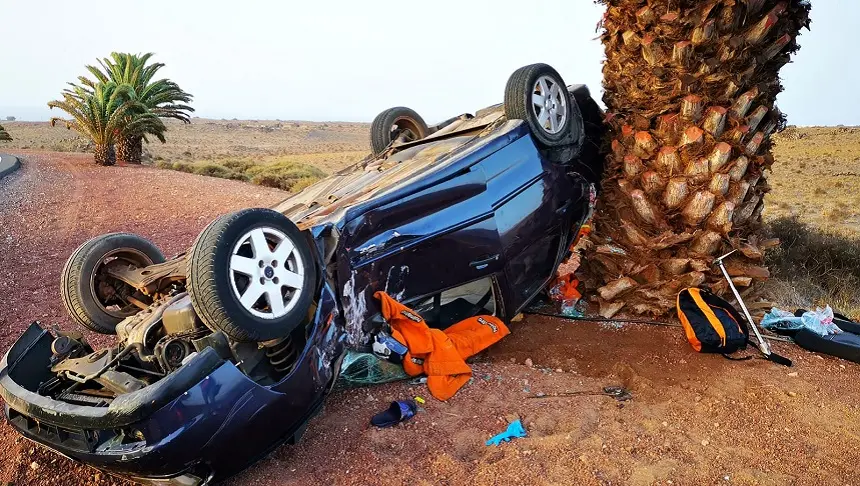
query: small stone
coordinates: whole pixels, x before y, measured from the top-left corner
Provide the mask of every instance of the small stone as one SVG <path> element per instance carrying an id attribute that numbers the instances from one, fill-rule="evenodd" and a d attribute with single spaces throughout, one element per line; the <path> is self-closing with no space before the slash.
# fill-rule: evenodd
<path id="1" fill-rule="evenodd" d="M 787 376 L 792 377 L 796 377 L 798 376 L 798 372 L 791 372 L 790 374 L 789 372 Z"/>
<path id="2" fill-rule="evenodd" d="M 788 396 L 792 397 L 796 397 L 797 393 L 793 391 L 789 391 L 787 392 Z"/>
<path id="3" fill-rule="evenodd" d="M 510 357 L 510 362 L 512 363 L 516 363 L 516 358 L 512 357 L 511 359 Z"/>
<path id="4" fill-rule="evenodd" d="M 710 442 L 706 439 L 705 439 L 701 441 L 702 446 L 708 446 Z"/>
<path id="5" fill-rule="evenodd" d="M 587 463 L 587 457 L 584 455 L 580 455 L 579 458 L 580 461 L 584 463 Z"/>
<path id="6" fill-rule="evenodd" d="M 560 368 L 556 369 L 555 371 L 558 373 L 563 373 L 563 370 Z"/>
<path id="7" fill-rule="evenodd" d="M 94 479 L 96 482 L 100 481 L 102 476 L 101 473 L 97 473 L 94 475 Z"/>
<path id="8" fill-rule="evenodd" d="M 843 364 L 839 364 L 839 366 L 841 369 L 845 369 L 847 367 Z"/>
<path id="9" fill-rule="evenodd" d="M 668 427 L 668 423 L 667 421 L 663 421 L 662 424 L 662 426 L 666 427 L 667 425 Z"/>
<path id="10" fill-rule="evenodd" d="M 700 402 L 701 400 L 701 396 L 696 396 L 694 400 L 696 401 L 694 402 Z"/>
<path id="11" fill-rule="evenodd" d="M 680 359 L 679 362 L 681 364 L 685 364 L 688 362 L 684 359 Z"/>
<path id="12" fill-rule="evenodd" d="M 714 428 L 719 428 L 720 424 L 715 422 L 713 425 L 714 425 Z"/>
<path id="13" fill-rule="evenodd" d="M 727 475 L 722 478 L 726 481 L 729 481 L 730 480 L 730 476 L 728 475 Z"/>
<path id="14" fill-rule="evenodd" d="M 34 461 L 30 463 L 30 468 L 35 471 L 36 470 L 40 467 L 38 463 Z"/>
<path id="15" fill-rule="evenodd" d="M 533 362 L 531 358 L 527 358 L 524 362 L 525 365 L 529 367 L 533 367 Z"/>

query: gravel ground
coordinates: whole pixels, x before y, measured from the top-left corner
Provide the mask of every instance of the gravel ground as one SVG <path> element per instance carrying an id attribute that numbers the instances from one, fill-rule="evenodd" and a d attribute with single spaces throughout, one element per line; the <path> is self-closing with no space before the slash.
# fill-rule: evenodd
<path id="1" fill-rule="evenodd" d="M 431 399 L 425 388 L 404 383 L 335 391 L 298 446 L 285 446 L 228 483 L 233 485 L 388 484 L 444 485 L 641 484 L 860 484 L 854 464 L 860 459 L 860 389 L 855 385 L 859 365 L 813 354 L 780 342 L 775 349 L 796 362 L 791 370 L 759 359 L 737 362 L 692 352 L 678 329 L 638 325 L 618 327 L 532 316 L 512 326 L 513 334 L 475 360 L 473 381 L 446 404 Z M 108 231 L 129 230 L 151 237 L 168 253 L 182 251 L 209 219 L 230 209 L 275 203 L 283 193 L 233 182 L 136 167 L 93 168 L 83 156 L 27 153 L 23 170 L 0 182 L 0 335 L 0 347 L 6 349 L 32 318 L 69 326 L 57 296 L 58 275 L 67 254 L 85 238 Z M 6 424 L 0 425 L 0 483 L 46 485 L 122 484 L 19 439 Z M 414 420 L 391 429 L 377 430 L 368 426 L 369 417 L 393 400 L 417 396 L 428 400 Z M 496 447 L 484 447 L 484 442 L 517 416 L 523 420 L 530 436 Z M 608 385 L 623 385 L 634 395 L 625 403 L 599 395 L 533 398 L 529 396 L 574 391 L 597 391 Z M 146 188 L 157 187 L 160 194 L 153 201 Z"/>

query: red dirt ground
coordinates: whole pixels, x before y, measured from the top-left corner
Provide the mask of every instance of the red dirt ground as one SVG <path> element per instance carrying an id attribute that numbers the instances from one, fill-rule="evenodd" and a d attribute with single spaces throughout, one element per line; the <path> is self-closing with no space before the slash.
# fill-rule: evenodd
<path id="1" fill-rule="evenodd" d="M 855 465 L 860 459 L 860 390 L 855 382 L 860 366 L 780 344 L 776 350 L 796 361 L 792 370 L 761 360 L 738 362 L 692 352 L 678 329 L 638 325 L 615 327 L 532 316 L 512 326 L 513 334 L 473 362 L 473 381 L 447 403 L 432 400 L 424 387 L 400 383 L 334 392 L 298 446 L 284 446 L 228 483 L 233 485 L 388 484 L 446 485 L 639 484 L 859 484 Z M 4 351 L 33 318 L 70 327 L 58 297 L 59 272 L 68 254 L 85 239 L 107 231 L 133 231 L 153 239 L 168 254 L 183 251 L 206 223 L 217 215 L 241 207 L 270 205 L 285 194 L 251 185 L 141 167 L 96 168 L 87 156 L 30 152 L 24 156 L 24 169 L 0 181 L 0 347 Z M 0 426 L 0 484 L 31 485 L 125 484 L 27 443 L 2 422 Z M 379 431 L 367 425 L 370 416 L 393 400 L 416 396 L 428 398 L 423 411 L 409 423 Z M 527 398 L 532 395 L 574 391 L 596 391 L 607 385 L 623 385 L 633 394 L 633 401 L 621 403 L 607 397 Z M 483 444 L 515 417 L 521 417 L 530 435 L 495 448 Z"/>

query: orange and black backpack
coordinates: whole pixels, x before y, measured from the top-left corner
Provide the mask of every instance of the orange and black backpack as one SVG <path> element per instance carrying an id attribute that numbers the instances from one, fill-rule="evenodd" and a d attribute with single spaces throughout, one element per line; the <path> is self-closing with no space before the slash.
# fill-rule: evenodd
<path id="1" fill-rule="evenodd" d="M 698 352 L 728 354 L 745 349 L 749 338 L 749 329 L 746 322 L 735 309 L 732 305 L 705 289 L 693 288 L 686 288 L 679 293 L 677 299 L 677 310 L 687 338 L 694 349 Z"/>

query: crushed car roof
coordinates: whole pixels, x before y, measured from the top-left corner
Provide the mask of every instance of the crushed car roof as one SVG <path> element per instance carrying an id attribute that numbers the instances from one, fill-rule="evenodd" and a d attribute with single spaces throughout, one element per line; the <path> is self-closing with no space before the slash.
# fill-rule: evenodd
<path id="1" fill-rule="evenodd" d="M 496 105 L 480 111 L 473 117 L 465 115 L 438 131 L 421 140 L 411 142 L 395 144 L 377 157 L 370 156 L 355 164 L 318 182 L 278 204 L 273 209 L 284 214 L 302 229 L 340 220 L 348 208 L 390 192 L 431 171 L 435 171 L 484 145 L 507 132 L 508 125 L 520 125 L 520 121 L 506 121 L 502 105 Z"/>

